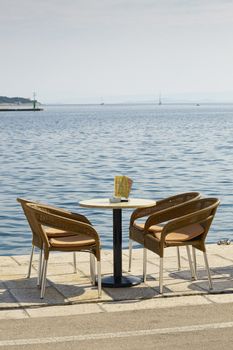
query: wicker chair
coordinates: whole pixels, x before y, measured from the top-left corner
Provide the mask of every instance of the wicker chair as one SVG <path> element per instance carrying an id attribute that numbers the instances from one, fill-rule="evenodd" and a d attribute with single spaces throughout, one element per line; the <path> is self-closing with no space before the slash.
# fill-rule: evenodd
<path id="1" fill-rule="evenodd" d="M 27 207 L 28 203 L 34 204 L 38 204 L 45 207 L 50 212 L 58 215 L 61 214 L 69 218 L 83 222 L 89 224 L 91 224 L 89 220 L 84 216 L 80 214 L 70 212 L 66 210 L 52 206 L 48 205 L 40 204 L 37 202 L 21 198 L 17 198 L 17 200 L 21 205 L 23 210 L 26 217 L 32 233 L 32 247 L 28 269 L 27 278 L 30 278 L 31 273 L 31 269 L 33 258 L 34 248 L 37 247 L 40 251 L 37 283 L 38 287 L 41 283 L 41 276 L 42 260 L 43 242 L 40 236 L 36 232 L 35 228 L 33 227 L 33 223 L 28 214 Z M 55 228 L 51 228 L 47 227 L 46 229 L 46 233 L 49 238 L 61 237 L 67 235 L 66 231 Z M 77 273 L 76 255 L 74 251 L 73 256 L 74 272 Z"/>
<path id="2" fill-rule="evenodd" d="M 200 198 L 200 193 L 196 192 L 188 192 L 169 197 L 165 199 L 160 200 L 156 202 L 156 205 L 148 208 L 139 208 L 135 210 L 132 214 L 130 219 L 129 236 L 129 271 L 131 271 L 132 257 L 132 245 L 134 241 L 142 245 L 144 244 L 144 233 L 145 235 L 144 229 L 145 221 L 147 217 L 160 211 L 166 209 L 180 205 Z M 178 271 L 181 268 L 179 247 L 177 247 L 178 267 Z M 136 220 L 144 218 L 144 223 L 140 223 Z"/>
<path id="3" fill-rule="evenodd" d="M 43 243 L 43 249 L 44 255 L 42 271 L 41 296 L 41 299 L 43 299 L 45 292 L 47 267 L 50 251 L 66 251 L 64 252 L 73 251 L 71 252 L 83 251 L 91 253 L 97 260 L 97 272 L 98 276 L 97 280 L 98 284 L 98 296 L 101 297 L 101 276 L 100 253 L 100 242 L 98 234 L 94 228 L 94 227 L 87 223 L 75 220 L 68 216 L 66 212 L 52 213 L 50 209 L 40 205 L 28 203 L 27 206 L 27 212 L 31 221 L 32 221 L 35 234 L 40 238 Z M 47 235 L 46 227 L 63 230 L 66 234 L 65 236 L 52 238 Z"/>
<path id="4" fill-rule="evenodd" d="M 204 198 L 172 208 L 163 210 L 152 215 L 146 221 L 144 228 L 144 238 L 143 261 L 144 268 L 143 277 L 144 281 L 146 281 L 146 257 L 147 249 L 160 256 L 160 277 L 159 277 L 160 293 L 163 294 L 163 267 L 164 249 L 169 247 L 192 246 L 193 249 L 197 249 L 203 252 L 208 277 L 209 287 L 211 290 L 213 287 L 206 253 L 205 240 L 208 232 L 215 215 L 218 206 L 220 202 L 217 198 Z M 196 275 L 196 261 L 194 261 L 194 271 L 191 273 Z M 164 227 L 158 226 L 163 223 L 165 223 Z M 193 265 L 191 263 L 191 270 L 193 269 Z"/>

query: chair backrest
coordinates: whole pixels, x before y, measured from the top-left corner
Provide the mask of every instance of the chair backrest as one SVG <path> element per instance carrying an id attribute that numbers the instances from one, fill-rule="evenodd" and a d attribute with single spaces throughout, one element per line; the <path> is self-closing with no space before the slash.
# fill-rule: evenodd
<path id="1" fill-rule="evenodd" d="M 183 205 L 176 208 L 170 217 L 171 220 L 164 226 L 162 234 L 163 240 L 169 232 L 173 232 L 190 225 L 196 224 L 200 224 L 204 230 L 201 234 L 199 238 L 204 242 L 205 239 L 215 215 L 217 209 L 220 203 L 220 200 L 216 198 L 203 198 Z"/>
<path id="2" fill-rule="evenodd" d="M 130 224 L 133 224 L 134 221 L 141 217 L 148 216 L 157 212 L 160 211 L 186 203 L 199 199 L 201 196 L 199 192 L 185 192 L 187 193 L 183 193 L 168 197 L 167 198 L 156 201 L 156 205 L 146 208 L 140 208 L 135 210 L 132 214 L 130 220 Z"/>
<path id="3" fill-rule="evenodd" d="M 199 199 L 201 196 L 199 192 L 185 192 L 187 193 L 183 193 L 179 194 L 157 201 L 157 207 L 161 210 L 176 206 L 181 204 L 191 202 L 191 201 Z"/>
<path id="4" fill-rule="evenodd" d="M 21 205 L 24 213 L 26 217 L 32 233 L 32 244 L 37 247 L 41 249 L 42 249 L 43 245 L 43 242 L 40 235 L 39 234 L 32 216 L 30 213 L 30 210 L 28 210 L 28 206 L 27 205 L 28 203 L 35 204 L 36 204 L 36 202 L 29 200 L 21 198 L 17 198 L 17 200 Z"/>

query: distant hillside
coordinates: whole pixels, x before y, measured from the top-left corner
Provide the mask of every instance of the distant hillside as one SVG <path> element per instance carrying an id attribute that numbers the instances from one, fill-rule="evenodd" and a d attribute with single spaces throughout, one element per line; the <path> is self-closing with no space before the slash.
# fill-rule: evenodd
<path id="1" fill-rule="evenodd" d="M 0 104 L 25 104 L 32 103 L 32 100 L 27 98 L 19 97 L 12 97 L 0 96 Z"/>

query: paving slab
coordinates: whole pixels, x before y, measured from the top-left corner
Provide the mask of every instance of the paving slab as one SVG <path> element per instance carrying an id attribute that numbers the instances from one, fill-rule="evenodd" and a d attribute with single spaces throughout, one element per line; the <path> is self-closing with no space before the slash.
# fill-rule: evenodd
<path id="1" fill-rule="evenodd" d="M 28 278 L 23 277 L 20 275 L 10 275 L 12 276 L 5 277 L 4 284 L 8 290 L 15 289 L 36 289 L 37 282 L 37 278 L 36 277 Z"/>
<path id="2" fill-rule="evenodd" d="M 87 262 L 81 262 L 77 264 L 77 269 L 84 275 L 89 277 L 90 275 L 90 265 L 89 261 Z M 103 275 L 112 273 L 113 269 L 113 266 L 111 262 L 109 261 L 103 261 L 101 265 L 101 271 Z"/>
<path id="3" fill-rule="evenodd" d="M 15 319 L 20 319 L 29 318 L 29 315 L 24 310 L 20 309 L 13 309 L 11 310 L 0 310 L 0 320 Z"/>
<path id="4" fill-rule="evenodd" d="M 105 292 L 110 296 L 112 300 L 116 301 L 121 300 L 119 301 L 126 300 L 137 300 L 151 298 L 155 297 L 159 293 L 157 291 L 142 283 L 140 285 L 128 288 L 105 288 Z"/>
<path id="5" fill-rule="evenodd" d="M 233 290 L 232 293 L 216 294 L 211 294 L 206 296 L 206 299 L 209 301 L 213 303 L 218 303 L 222 304 L 223 303 L 233 303 Z"/>
<path id="6" fill-rule="evenodd" d="M 144 309 L 154 309 L 176 307 L 182 306 L 197 305 L 210 304 L 213 302 L 204 297 L 206 296 L 195 295 L 175 297 L 162 297 L 161 295 L 156 298 L 151 299 L 137 300 L 131 301 L 133 300 L 122 301 L 107 303 L 103 302 L 100 307 L 107 312 L 115 312 L 135 310 Z"/>
<path id="7" fill-rule="evenodd" d="M 11 257 L 17 264 L 22 265 L 27 265 L 28 268 L 29 261 L 30 259 L 30 255 L 29 255 L 15 255 Z M 39 255 L 38 253 L 34 253 L 33 258 L 33 263 L 37 264 L 39 260 Z M 30 252 L 28 253 L 30 254 Z M 25 269 L 27 270 L 27 268 Z"/>
<path id="8" fill-rule="evenodd" d="M 1 268 L 6 267 L 16 267 L 20 265 L 21 265 L 21 264 L 17 262 L 14 258 L 15 257 L 7 256 L 1 256 Z"/>
<path id="9" fill-rule="evenodd" d="M 64 305 L 56 306 L 52 306 L 40 308 L 32 308 L 26 310 L 28 317 L 34 318 L 41 317 L 49 317 L 64 316 L 68 316 L 86 314 L 98 313 L 105 312 L 101 306 L 97 303 L 82 303 L 84 304 L 70 305 L 62 306 Z"/>
<path id="10" fill-rule="evenodd" d="M 25 307 L 49 305 L 54 305 L 52 304 L 58 305 L 63 304 L 68 302 L 64 300 L 64 296 L 59 293 L 54 287 L 48 286 L 46 289 L 46 293 L 44 299 L 40 299 L 40 289 L 36 287 L 37 288 L 31 289 L 25 289 L 21 288 L 17 289 L 10 289 L 10 292 L 21 307 Z"/>
<path id="11" fill-rule="evenodd" d="M 4 280 L 6 277 L 7 276 L 16 275 L 25 276 L 26 278 L 27 271 L 25 271 L 25 266 L 19 265 L 15 266 L 9 265 L 11 266 L 2 266 L 0 263 L 0 280 Z M 0 258 L 1 260 L 1 256 Z"/>
<path id="12" fill-rule="evenodd" d="M 15 299 L 13 295 L 9 290 L 5 289 L 0 289 L 0 310 L 2 309 L 9 308 L 13 308 L 20 307 L 19 302 L 18 304 L 16 297 Z"/>
<path id="13" fill-rule="evenodd" d="M 73 284 L 74 285 L 58 284 L 56 283 L 55 287 L 59 292 L 61 294 L 64 296 L 64 299 L 67 299 L 69 302 L 74 303 L 86 301 L 99 301 L 97 288 L 96 287 L 91 285 L 89 281 L 85 281 L 85 283 Z M 104 300 L 109 299 L 104 290 L 103 293 L 102 297 Z"/>

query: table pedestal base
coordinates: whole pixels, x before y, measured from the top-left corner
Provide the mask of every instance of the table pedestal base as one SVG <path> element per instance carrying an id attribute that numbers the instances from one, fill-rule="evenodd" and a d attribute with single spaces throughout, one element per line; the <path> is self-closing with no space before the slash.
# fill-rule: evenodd
<path id="1" fill-rule="evenodd" d="M 140 278 L 132 276 L 122 276 L 118 278 L 116 278 L 113 276 L 106 276 L 102 278 L 102 285 L 103 287 L 114 288 L 118 288 L 129 287 L 137 285 L 141 283 L 142 282 Z"/>

